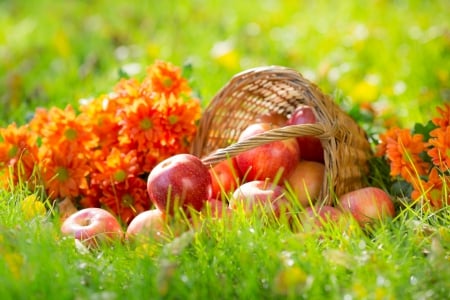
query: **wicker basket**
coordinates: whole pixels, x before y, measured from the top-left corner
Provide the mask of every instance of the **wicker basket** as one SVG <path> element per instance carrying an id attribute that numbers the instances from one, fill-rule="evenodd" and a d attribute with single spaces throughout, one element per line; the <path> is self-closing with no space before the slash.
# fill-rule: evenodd
<path id="1" fill-rule="evenodd" d="M 248 70 L 236 75 L 223 87 L 206 108 L 200 121 L 198 132 L 192 144 L 192 154 L 202 158 L 203 162 L 207 165 L 213 165 L 228 158 L 247 150 L 269 142 L 300 136 L 315 136 L 320 139 L 324 150 L 324 160 L 327 173 L 325 177 L 321 194 L 322 204 L 333 202 L 335 195 L 339 196 L 347 192 L 364 186 L 364 176 L 368 171 L 368 160 L 371 156 L 371 148 L 365 132 L 329 97 L 323 94 L 318 87 L 304 78 L 295 70 L 277 66 L 268 66 Z M 259 115 L 270 112 L 275 112 L 289 117 L 296 108 L 302 104 L 312 106 L 317 120 L 316 124 L 295 125 L 274 129 L 241 142 L 237 142 L 240 133 Z"/>

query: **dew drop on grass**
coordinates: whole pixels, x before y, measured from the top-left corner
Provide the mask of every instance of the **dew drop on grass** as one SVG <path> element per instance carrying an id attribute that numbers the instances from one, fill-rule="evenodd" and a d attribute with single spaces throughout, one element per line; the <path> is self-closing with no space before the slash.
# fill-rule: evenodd
<path id="1" fill-rule="evenodd" d="M 358 247 L 362 250 L 366 248 L 366 244 L 365 241 L 361 240 L 358 245 Z"/>
<path id="2" fill-rule="evenodd" d="M 410 278 L 410 284 L 412 285 L 416 285 L 418 284 L 418 280 L 417 277 L 416 277 L 412 275 Z"/>
<path id="3" fill-rule="evenodd" d="M 384 276 L 378 275 L 376 281 L 377 285 L 380 286 L 388 286 L 390 285 L 390 281 L 385 278 Z"/>
<path id="4" fill-rule="evenodd" d="M 187 275 L 186 274 L 182 274 L 180 278 L 183 283 L 188 283 L 189 281 L 189 279 Z"/>

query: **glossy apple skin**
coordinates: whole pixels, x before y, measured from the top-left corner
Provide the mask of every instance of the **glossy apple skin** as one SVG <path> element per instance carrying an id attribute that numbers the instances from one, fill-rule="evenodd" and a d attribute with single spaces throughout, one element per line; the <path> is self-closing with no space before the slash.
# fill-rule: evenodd
<path id="1" fill-rule="evenodd" d="M 161 162 L 150 172 L 147 182 L 147 189 L 150 199 L 156 207 L 164 213 L 172 215 L 180 209 L 188 213 L 190 209 L 201 211 L 205 201 L 211 197 L 211 177 L 207 167 L 202 162 L 198 157 L 190 154 L 177 154 Z"/>
<path id="2" fill-rule="evenodd" d="M 235 190 L 230 200 L 229 205 L 230 209 L 235 209 L 242 207 L 244 211 L 250 213 L 256 210 L 262 209 L 262 211 L 268 214 L 272 214 L 276 217 L 280 217 L 282 213 L 290 209 L 290 203 L 285 196 L 285 190 L 280 186 L 267 181 L 263 181 L 257 180 L 244 183 L 239 188 Z"/>
<path id="3" fill-rule="evenodd" d="M 289 176 L 287 178 L 285 183 L 291 188 L 299 203 L 304 207 L 310 206 L 310 204 L 314 204 L 317 200 L 322 189 L 325 172 L 325 168 L 324 164 L 318 162 L 302 160 L 296 166 Z"/>
<path id="4" fill-rule="evenodd" d="M 345 212 L 349 212 L 362 227 L 363 227 L 376 221 L 395 217 L 395 208 L 393 202 L 388 194 L 380 188 L 372 187 L 366 187 L 345 194 L 339 197 L 341 209 Z"/>
<path id="5" fill-rule="evenodd" d="M 279 177 L 279 182 L 283 182 L 286 177 L 292 172 L 300 158 L 300 151 L 295 138 L 277 141 L 265 144 L 239 154 L 235 157 L 237 166 L 245 181 L 264 180 L 268 179 L 272 181 Z M 240 135 L 239 141 L 241 141 L 276 127 L 268 123 L 255 123 L 248 126 Z"/>
<path id="6" fill-rule="evenodd" d="M 123 236 L 123 231 L 121 226 L 116 217 L 106 210 L 99 208 L 85 208 L 74 213 L 67 217 L 62 224 L 61 229 L 62 234 L 66 236 L 71 236 L 80 241 L 89 248 L 95 248 L 102 244 L 106 244 L 115 241 L 121 240 Z"/>
<path id="7" fill-rule="evenodd" d="M 324 161 L 324 154 L 323 147 L 321 143 L 320 139 L 310 136 L 304 136 L 296 138 L 299 146 L 302 159 L 307 160 L 315 161 L 323 163 Z M 316 117 L 313 110 L 310 106 L 302 105 L 297 108 L 293 113 L 286 123 L 286 125 L 314 124 L 317 122 Z"/>
<path id="8" fill-rule="evenodd" d="M 160 209 L 154 208 L 156 209 L 147 210 L 140 213 L 135 217 L 131 221 L 127 228 L 126 234 L 125 236 L 127 241 L 132 242 L 146 242 L 152 240 L 159 241 L 163 241 L 168 236 L 164 213 Z"/>
<path id="9" fill-rule="evenodd" d="M 232 192 L 238 187 L 240 180 L 241 175 L 238 168 L 236 164 L 235 158 L 231 158 L 226 160 L 219 163 L 213 167 L 209 169 L 210 174 L 212 182 L 212 198 L 225 200 L 223 196 L 224 196 Z"/>

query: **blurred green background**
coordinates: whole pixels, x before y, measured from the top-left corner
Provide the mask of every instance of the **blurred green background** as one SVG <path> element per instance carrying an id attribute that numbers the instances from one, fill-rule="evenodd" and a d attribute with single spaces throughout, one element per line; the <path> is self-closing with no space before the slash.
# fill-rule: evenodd
<path id="1" fill-rule="evenodd" d="M 70 103 L 76 106 L 80 99 L 98 96 L 109 92 L 121 76 L 144 77 L 146 67 L 156 59 L 166 60 L 180 66 L 189 66 L 192 85 L 205 105 L 233 75 L 243 70 L 262 65 L 281 65 L 295 68 L 330 94 L 343 94 L 354 105 L 370 103 L 387 127 L 399 121 L 404 126 L 428 120 L 435 110 L 434 106 L 450 99 L 450 2 L 446 0 L 424 1 L 389 1 L 385 0 L 357 1 L 278 1 L 274 0 L 246 1 L 237 0 L 149 1 L 53 1 L 47 0 L 25 1 L 1 0 L 0 8 L 0 126 L 11 122 L 24 123 L 37 106 L 64 106 Z"/>

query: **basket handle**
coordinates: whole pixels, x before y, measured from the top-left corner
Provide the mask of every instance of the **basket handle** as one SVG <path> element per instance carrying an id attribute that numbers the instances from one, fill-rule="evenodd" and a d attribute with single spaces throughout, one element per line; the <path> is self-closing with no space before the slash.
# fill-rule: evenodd
<path id="1" fill-rule="evenodd" d="M 235 156 L 238 154 L 257 147 L 271 142 L 304 136 L 313 136 L 318 138 L 324 140 L 334 137 L 334 130 L 321 124 L 317 123 L 316 124 L 312 124 L 290 125 L 269 130 L 246 139 L 232 144 L 228 147 L 219 149 L 202 158 L 202 162 L 206 165 L 214 165 L 222 161 Z"/>

